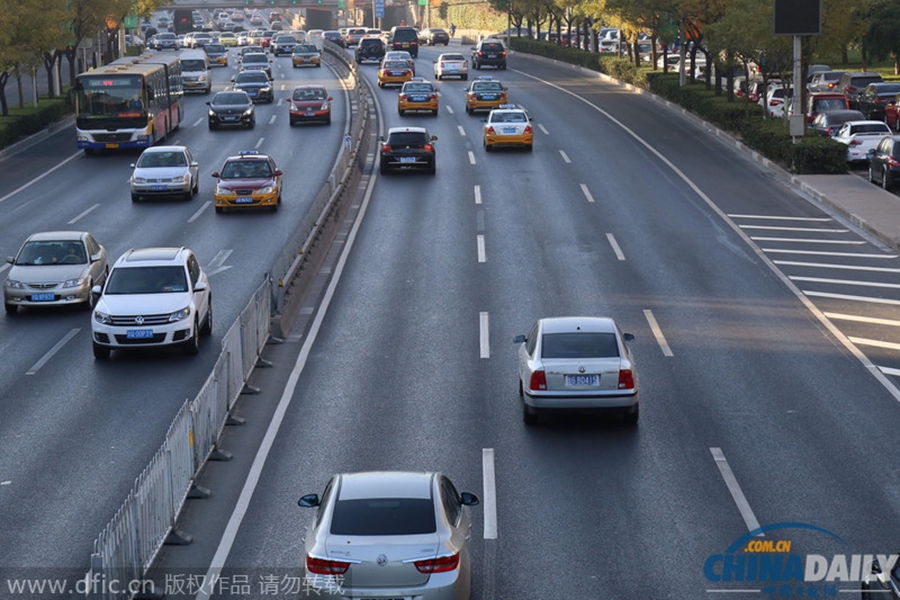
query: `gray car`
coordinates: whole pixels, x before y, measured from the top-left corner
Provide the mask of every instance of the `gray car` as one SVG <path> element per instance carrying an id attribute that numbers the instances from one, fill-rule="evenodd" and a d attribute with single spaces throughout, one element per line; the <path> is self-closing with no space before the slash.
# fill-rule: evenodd
<path id="1" fill-rule="evenodd" d="M 466 600 L 470 597 L 471 579 L 471 558 L 468 544 L 471 526 L 469 507 L 479 503 L 474 493 L 458 492 L 448 477 L 440 473 L 406 472 L 365 472 L 335 475 L 328 483 L 321 497 L 317 494 L 304 495 L 298 502 L 301 507 L 317 507 L 316 517 L 311 520 L 305 539 L 305 566 L 300 598 L 340 597 L 345 598 L 415 598 L 419 600 Z"/>
<path id="2" fill-rule="evenodd" d="M 167 197 L 177 196 L 189 201 L 199 190 L 199 166 L 186 146 L 157 146 L 145 149 L 136 163 L 130 165 L 133 169 L 130 181 L 132 202 L 138 202 L 147 197 Z"/>
<path id="3" fill-rule="evenodd" d="M 514 343 L 520 344 L 518 355 L 518 367 L 519 393 L 523 400 L 523 417 L 526 424 L 535 424 L 539 413 L 571 411 L 603 411 L 620 413 L 628 424 L 636 424 L 639 416 L 638 381 L 634 360 L 626 343 L 634 340 L 634 335 L 621 332 L 613 320 L 605 317 L 579 317 L 546 318 L 538 320 L 527 335 L 515 336 Z"/>
<path id="4" fill-rule="evenodd" d="M 3 286 L 4 306 L 7 314 L 14 315 L 21 306 L 28 307 L 58 305 L 80 305 L 90 309 L 95 301 L 90 289 L 105 282 L 109 271 L 106 252 L 90 233 L 75 231 L 52 231 L 32 234 L 24 243 L 15 257 L 7 257 L 6 261 L 11 265 Z"/>

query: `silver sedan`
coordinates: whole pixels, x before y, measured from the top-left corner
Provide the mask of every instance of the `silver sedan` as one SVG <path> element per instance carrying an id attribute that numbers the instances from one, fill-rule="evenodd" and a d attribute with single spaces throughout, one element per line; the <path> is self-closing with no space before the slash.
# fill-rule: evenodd
<path id="1" fill-rule="evenodd" d="M 139 202 L 142 198 L 156 196 L 179 196 L 189 201 L 199 190 L 199 166 L 186 146 L 156 146 L 145 149 L 136 163 L 131 164 L 133 171 L 130 181 L 132 202 Z"/>
<path id="2" fill-rule="evenodd" d="M 529 334 L 516 336 L 513 343 L 521 344 L 518 353 L 518 388 L 523 400 L 523 417 L 526 424 L 535 424 L 539 412 L 562 411 L 607 411 L 620 413 L 628 424 L 636 424 L 639 416 L 638 383 L 634 360 L 626 343 L 634 340 L 633 334 L 622 333 L 612 319 L 603 317 L 555 317 L 541 319 L 535 323 Z"/>
<path id="3" fill-rule="evenodd" d="M 470 527 L 469 507 L 479 502 L 475 495 L 467 492 L 459 493 L 449 478 L 440 473 L 406 472 L 365 472 L 337 475 L 331 478 L 322 495 L 310 494 L 300 498 L 299 506 L 317 508 L 317 513 L 310 523 L 305 540 L 305 574 L 301 589 L 301 598 L 415 598 L 419 600 L 469 600 L 471 584 L 471 559 L 468 546 Z"/>
<path id="4" fill-rule="evenodd" d="M 15 257 L 9 256 L 6 260 L 11 266 L 3 286 L 3 294 L 6 313 L 12 315 L 17 313 L 19 307 L 27 306 L 67 305 L 79 304 L 91 309 L 94 299 L 90 289 L 96 285 L 101 285 L 106 281 L 108 270 L 106 251 L 93 237 L 90 233 L 74 231 L 53 231 L 32 234 L 24 243 Z"/>
<path id="5" fill-rule="evenodd" d="M 468 79 L 468 60 L 462 54 L 456 53 L 443 53 L 434 62 L 434 77 L 439 81 L 446 77 L 458 77 L 464 81 Z"/>

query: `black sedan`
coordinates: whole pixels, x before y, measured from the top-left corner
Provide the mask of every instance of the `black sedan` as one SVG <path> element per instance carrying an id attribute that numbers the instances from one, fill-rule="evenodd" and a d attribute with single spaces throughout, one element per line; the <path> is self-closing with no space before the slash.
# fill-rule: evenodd
<path id="1" fill-rule="evenodd" d="M 834 137 L 846 121 L 866 120 L 864 115 L 859 110 L 846 110 L 831 110 L 818 114 L 813 121 L 811 127 L 821 135 L 827 137 Z"/>
<path id="2" fill-rule="evenodd" d="M 207 102 L 208 108 L 208 124 L 210 131 L 224 125 L 229 126 L 243 126 L 252 129 L 255 125 L 255 114 L 253 101 L 245 91 L 223 91 L 216 94 L 211 101 Z"/>
<path id="3" fill-rule="evenodd" d="M 870 182 L 879 184 L 886 190 L 893 190 L 896 181 L 900 178 L 900 135 L 891 135 L 883 138 L 878 144 L 875 149 L 870 151 L 868 155 L 869 161 L 868 178 Z"/>
<path id="4" fill-rule="evenodd" d="M 883 120 L 885 117 L 885 107 L 888 103 L 893 102 L 894 98 L 900 91 L 900 83 L 873 83 L 866 86 L 857 98 L 857 109 L 864 114 L 866 119 L 871 120 Z"/>
<path id="5" fill-rule="evenodd" d="M 246 92 L 254 102 L 261 102 L 272 103 L 274 100 L 274 92 L 272 84 L 268 76 L 261 70 L 246 70 L 239 73 L 232 78 L 234 90 Z"/>
<path id="6" fill-rule="evenodd" d="M 327 30 L 322 33 L 322 37 L 334 43 L 342 48 L 346 48 L 346 41 L 343 35 L 339 31 L 335 30 Z"/>

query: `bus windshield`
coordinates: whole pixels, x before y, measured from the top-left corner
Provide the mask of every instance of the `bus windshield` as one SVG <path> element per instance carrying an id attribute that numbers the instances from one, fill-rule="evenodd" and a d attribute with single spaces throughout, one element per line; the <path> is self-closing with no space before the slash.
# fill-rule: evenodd
<path id="1" fill-rule="evenodd" d="M 87 75 L 79 77 L 76 89 L 77 127 L 84 129 L 92 129 L 146 126 L 147 116 L 142 89 L 142 77 L 136 76 Z"/>

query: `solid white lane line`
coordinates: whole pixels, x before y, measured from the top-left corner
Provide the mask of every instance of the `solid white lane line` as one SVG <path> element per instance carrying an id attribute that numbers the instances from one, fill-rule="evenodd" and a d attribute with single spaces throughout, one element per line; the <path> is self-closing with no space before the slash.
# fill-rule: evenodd
<path id="1" fill-rule="evenodd" d="M 850 295 L 830 293 L 802 290 L 806 296 L 828 298 L 840 300 L 844 300 L 857 301 L 900 306 L 900 300 L 896 300 L 880 298 Z"/>
<path id="2" fill-rule="evenodd" d="M 800 250 L 768 248 L 761 248 L 761 252 L 770 253 L 793 254 L 806 255 L 843 257 L 852 258 L 865 258 L 888 259 L 895 259 L 899 255 L 883 254 L 845 253 L 843 252 L 821 251 Z"/>
<path id="3" fill-rule="evenodd" d="M 665 356 L 673 357 L 673 353 L 666 340 L 651 310 L 644 308 L 643 312 L 654 335 Z"/>
<path id="4" fill-rule="evenodd" d="M 796 261 L 789 261 L 773 260 L 774 264 L 789 266 L 810 267 L 815 267 L 835 269 L 841 269 L 861 271 L 883 272 L 890 273 L 900 273 L 900 269 L 896 268 L 878 267 L 863 266 L 846 264 L 826 263 L 816 263 Z"/>
<path id="5" fill-rule="evenodd" d="M 52 173 L 74 159 L 83 155 L 82 151 L 77 152 L 50 169 L 26 183 L 4 196 L 0 198 L 0 202 L 2 202 L 34 184 Z"/>
<path id="6" fill-rule="evenodd" d="M 484 539 L 497 539 L 497 515 L 494 448 L 484 448 L 482 457 L 483 475 L 483 513 Z"/>
<path id="7" fill-rule="evenodd" d="M 45 364 L 69 341 L 80 332 L 80 328 L 75 328 L 71 330 L 58 342 L 39 360 L 24 374 L 28 375 L 33 375 Z"/>
<path id="8" fill-rule="evenodd" d="M 564 150 L 560 149 L 559 152 L 561 156 L 565 163 L 569 163 L 573 162 L 571 160 L 565 152 Z"/>
<path id="9" fill-rule="evenodd" d="M 793 227 L 777 226 L 755 225 L 738 225 L 742 229 L 768 230 L 779 231 L 812 232 L 823 233 L 845 233 L 850 230 L 845 229 L 833 229 L 815 228 Z"/>
<path id="10" fill-rule="evenodd" d="M 477 235 L 477 247 L 478 263 L 486 263 L 486 257 L 484 235 Z"/>
<path id="11" fill-rule="evenodd" d="M 480 185 L 475 185 L 474 190 L 475 204 L 478 205 L 482 204 L 482 200 L 481 191 Z"/>
<path id="12" fill-rule="evenodd" d="M 464 129 L 461 125 L 458 125 L 458 129 L 460 136 L 466 136 L 466 133 Z"/>
<path id="13" fill-rule="evenodd" d="M 593 203 L 595 202 L 593 197 L 590 192 L 586 184 L 582 183 L 581 182 L 580 186 L 583 193 L 589 203 Z"/>
<path id="14" fill-rule="evenodd" d="M 479 334 L 480 358 L 490 358 L 489 327 L 489 317 L 488 312 L 484 311 L 479 313 Z"/>
<path id="15" fill-rule="evenodd" d="M 750 239 L 756 241 L 781 242 L 804 243 L 844 244 L 853 245 L 861 245 L 867 243 L 864 241 L 846 241 L 838 240 L 803 238 L 783 238 L 759 237 L 751 236 Z"/>
<path id="16" fill-rule="evenodd" d="M 544 134 L 549 135 L 549 131 L 541 124 L 540 123 L 536 125 Z"/>
<path id="17" fill-rule="evenodd" d="M 900 320 L 895 320 L 861 316 L 862 315 L 853 315 L 829 312 L 825 312 L 824 315 L 831 319 L 838 320 L 842 320 L 895 327 L 900 327 Z"/>
<path id="18" fill-rule="evenodd" d="M 613 250 L 617 257 L 619 261 L 624 261 L 625 257 L 614 236 L 612 233 L 607 233 L 606 236 Z"/>
<path id="19" fill-rule="evenodd" d="M 753 512 L 720 448 L 712 447 L 710 450 L 721 475 L 733 498 L 744 520 L 748 530 L 752 532 L 759 529 L 760 525 Z M 763 533 L 757 533 L 753 537 L 764 537 Z"/>
<path id="20" fill-rule="evenodd" d="M 206 200 L 201 206 L 186 222 L 191 223 L 193 222 L 202 215 L 205 210 L 212 204 L 212 201 Z"/>
<path id="21" fill-rule="evenodd" d="M 476 163 L 475 156 L 473 152 L 474 151 L 468 151 L 468 155 L 469 161 L 471 165 L 475 165 Z"/>
<path id="22" fill-rule="evenodd" d="M 822 283 L 848 285 L 852 285 L 864 287 L 877 287 L 893 289 L 900 289 L 900 284 L 847 280 L 832 279 L 826 278 L 805 277 L 797 276 L 790 276 L 789 278 L 793 281 L 798 281 Z"/>
<path id="23" fill-rule="evenodd" d="M 99 204 L 94 204 L 89 208 L 84 211 L 75 217 L 71 220 L 66 223 L 70 225 L 73 224 L 96 209 L 101 205 Z"/>
<path id="24" fill-rule="evenodd" d="M 900 350 L 900 343 L 895 343 L 878 340 L 875 340 L 864 338 L 847 336 L 851 341 L 858 345 L 874 347 L 893 350 Z"/>
<path id="25" fill-rule="evenodd" d="M 254 148 L 258 150 L 261 146 L 263 143 L 265 139 L 265 137 L 261 137 L 256 144 Z"/>
<path id="26" fill-rule="evenodd" d="M 735 214 L 728 214 L 729 217 L 734 218 L 745 218 L 754 219 L 775 220 L 794 221 L 815 222 L 831 222 L 833 219 L 825 217 L 825 218 L 797 217 L 780 216 L 758 215 Z"/>

